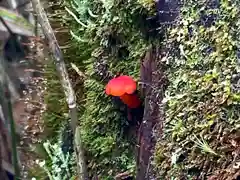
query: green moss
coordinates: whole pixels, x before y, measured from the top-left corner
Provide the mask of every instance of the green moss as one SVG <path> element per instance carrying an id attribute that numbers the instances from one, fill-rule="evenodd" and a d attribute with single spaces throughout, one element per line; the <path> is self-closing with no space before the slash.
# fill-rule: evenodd
<path id="1" fill-rule="evenodd" d="M 168 58 L 168 78 L 170 83 L 166 92 L 166 120 L 164 123 L 164 135 L 157 145 L 155 152 L 155 164 L 159 178 L 170 179 L 170 178 L 177 179 L 184 177 L 189 179 L 199 177 L 206 179 L 206 177 L 214 174 L 218 174 L 217 171 L 223 172 L 225 167 L 233 164 L 232 160 L 233 156 L 229 154 L 234 152 L 229 141 L 237 141 L 233 138 L 239 132 L 240 116 L 238 112 L 239 106 L 239 89 L 234 88 L 234 82 L 233 78 L 239 73 L 239 68 L 237 56 L 238 34 L 240 27 L 238 17 L 239 9 L 237 5 L 238 1 L 221 1 L 218 8 L 210 8 L 208 3 L 204 1 L 200 2 L 191 1 L 185 4 L 180 13 L 180 20 L 176 26 L 168 30 L 167 46 L 171 48 Z"/>
<path id="2" fill-rule="evenodd" d="M 46 87 L 45 98 L 46 110 L 44 113 L 43 117 L 45 129 L 45 135 L 47 135 L 43 138 L 55 140 L 58 135 L 58 133 L 62 124 L 66 122 L 67 118 L 66 113 L 68 113 L 67 106 L 65 98 L 63 91 L 61 91 L 62 88 L 53 63 L 51 60 L 46 66 L 45 71 L 45 77 L 47 80 L 45 85 Z"/>
<path id="3" fill-rule="evenodd" d="M 100 176 L 100 179 L 111 179 L 118 173 L 126 170 L 135 171 L 134 148 L 135 142 L 124 136 L 124 128 L 127 124 L 126 113 L 108 97 L 104 94 L 105 78 L 100 76 L 107 71 L 115 75 L 119 71 L 139 79 L 139 72 L 140 60 L 150 44 L 159 43 L 169 49 L 166 72 L 169 82 L 165 97 L 166 107 L 166 119 L 164 123 L 163 136 L 158 142 L 155 150 L 154 159 L 158 179 L 178 179 L 182 177 L 192 179 L 200 176 L 202 178 L 225 171 L 227 166 L 233 165 L 234 144 L 240 127 L 240 116 L 238 112 L 240 96 L 235 80 L 239 71 L 236 52 L 238 48 L 239 26 L 237 1 L 221 1 L 221 5 L 211 8 L 209 2 L 201 1 L 188 1 L 182 8 L 180 14 L 180 21 L 173 27 L 168 28 L 164 41 L 157 36 L 153 39 L 149 38 L 149 31 L 152 27 L 147 23 L 146 19 L 153 11 L 152 1 L 126 1 L 116 0 L 102 1 L 66 0 L 65 5 L 68 9 L 68 16 L 63 19 L 65 26 L 70 27 L 71 41 L 71 47 L 65 51 L 65 58 L 68 63 L 73 62 L 83 71 L 88 78 L 84 83 L 84 90 L 81 85 L 74 87 L 78 95 L 79 119 L 83 141 L 87 151 L 89 171 L 91 176 Z M 54 93 L 59 92 L 59 85 L 52 81 L 49 86 L 52 93 L 47 97 L 49 106 L 49 122 L 56 122 L 67 121 L 63 115 L 66 111 L 66 106 L 62 94 L 54 96 Z M 78 77 L 71 71 L 70 75 L 73 82 L 77 81 Z M 102 65 L 104 69 L 99 69 L 96 64 Z M 56 109 L 57 98 L 61 100 Z M 57 124 L 53 129 L 58 129 Z M 50 119 L 54 117 L 59 119 Z"/>
<path id="4" fill-rule="evenodd" d="M 148 42 L 145 29 L 146 23 L 144 24 L 148 11 L 135 1 L 93 1 L 91 2 L 82 0 L 80 1 L 66 1 L 67 10 L 72 19 L 70 23 L 71 30 L 71 34 L 73 38 L 73 43 L 78 52 L 79 58 L 74 60 L 75 55 L 71 60 L 82 69 L 88 78 L 84 83 L 84 92 L 85 96 L 84 100 L 83 109 L 79 111 L 81 115 L 80 119 L 83 141 L 86 148 L 89 162 L 89 171 L 91 176 L 99 176 L 103 179 L 112 179 L 116 174 L 127 170 L 131 172 L 135 170 L 134 150 L 135 140 L 130 140 L 124 134 L 124 128 L 127 123 L 127 117 L 125 111 L 111 100 L 111 98 L 106 96 L 104 90 L 105 83 L 101 74 L 105 74 L 108 71 L 113 74 L 120 72 L 130 75 L 138 79 L 139 77 L 140 61 L 148 46 Z M 108 69 L 103 70 L 99 69 L 96 64 L 99 64 Z"/>

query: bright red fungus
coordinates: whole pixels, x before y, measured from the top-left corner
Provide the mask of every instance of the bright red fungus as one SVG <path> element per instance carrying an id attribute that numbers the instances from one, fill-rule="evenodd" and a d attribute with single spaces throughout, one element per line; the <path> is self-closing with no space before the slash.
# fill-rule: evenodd
<path id="1" fill-rule="evenodd" d="M 141 101 L 140 100 L 136 94 L 132 94 L 136 91 L 137 87 L 136 81 L 131 78 L 130 76 L 123 75 L 110 80 L 106 86 L 106 90 L 105 90 L 107 95 L 117 96 L 130 108 L 136 108 L 140 106 L 141 105 Z"/>

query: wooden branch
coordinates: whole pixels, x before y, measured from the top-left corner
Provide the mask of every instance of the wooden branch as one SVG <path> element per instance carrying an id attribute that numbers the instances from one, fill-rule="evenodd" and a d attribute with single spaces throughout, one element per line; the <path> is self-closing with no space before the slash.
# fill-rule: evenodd
<path id="1" fill-rule="evenodd" d="M 61 84 L 63 88 L 66 98 L 67 103 L 69 108 L 69 112 L 71 119 L 71 127 L 74 135 L 74 139 L 76 139 L 76 131 L 78 119 L 77 116 L 77 109 L 75 93 L 74 92 L 67 72 L 66 67 L 62 53 L 56 38 L 50 24 L 46 14 L 39 0 L 32 0 L 32 5 L 37 17 L 38 21 L 40 24 L 48 44 L 49 44 L 49 48 L 54 58 L 55 64 L 56 64 L 56 68 L 61 80 Z M 88 179 L 87 172 L 87 168 L 84 155 L 84 150 L 82 146 L 81 140 L 80 138 L 80 142 L 76 143 L 74 140 L 74 147 L 77 159 L 78 169 L 78 179 L 80 180 L 84 180 Z M 79 134 L 77 138 L 79 139 Z"/>
<path id="2" fill-rule="evenodd" d="M 127 172 L 122 172 L 124 173 L 117 174 L 114 179 L 116 180 L 120 180 L 125 179 L 131 176 L 131 173 Z"/>

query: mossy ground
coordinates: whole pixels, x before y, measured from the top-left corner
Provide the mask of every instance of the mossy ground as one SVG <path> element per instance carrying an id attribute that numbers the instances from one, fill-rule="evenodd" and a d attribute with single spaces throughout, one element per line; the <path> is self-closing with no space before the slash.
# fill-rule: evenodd
<path id="1" fill-rule="evenodd" d="M 95 2 L 83 1 L 67 1 L 68 12 L 73 18 L 71 25 L 71 34 L 76 48 L 79 53 L 79 61 L 73 61 L 85 74 L 88 78 L 84 81 L 84 90 L 85 96 L 82 110 L 80 120 L 83 141 L 87 151 L 90 176 L 95 177 L 100 176 L 101 179 L 112 179 L 118 173 L 126 171 L 134 172 L 135 168 L 135 150 L 136 138 L 131 138 L 125 134 L 128 124 L 126 109 L 124 105 L 115 103 L 110 97 L 107 97 L 104 91 L 106 82 L 110 75 L 114 75 L 120 72 L 124 74 L 130 75 L 139 80 L 140 58 L 143 56 L 148 45 L 148 41 L 144 22 L 147 15 L 148 11 L 142 7 L 139 3 L 132 1 L 127 2 L 123 1 L 114 2 L 112 1 Z"/>
<path id="2" fill-rule="evenodd" d="M 165 100 L 166 104 L 166 119 L 164 123 L 163 137 L 158 142 L 155 153 L 155 161 L 159 179 L 209 179 L 215 177 L 215 179 L 235 179 L 239 173 L 239 166 L 235 166 L 239 161 L 239 135 L 240 119 L 239 112 L 240 102 L 239 75 L 239 67 L 237 54 L 239 39 L 238 39 L 240 26 L 238 17 L 239 11 L 238 1 L 224 1 L 218 2 L 192 1 L 185 4 L 180 13 L 180 21 L 173 27 L 169 28 L 165 45 L 169 47 L 170 52 L 167 58 L 168 67 L 167 74 L 170 83 L 166 92 Z"/>
<path id="3" fill-rule="evenodd" d="M 94 3 L 84 2 L 71 2 L 67 2 L 63 5 L 57 5 L 51 8 L 59 12 L 51 11 L 53 20 L 52 24 L 55 29 L 59 28 L 56 23 L 61 19 L 62 26 L 66 26 L 73 38 L 70 42 L 70 48 L 64 49 L 64 54 L 74 88 L 76 92 L 79 106 L 79 121 L 81 125 L 82 136 L 87 152 L 89 170 L 91 178 L 99 176 L 103 179 L 112 179 L 116 174 L 127 170 L 133 172 L 135 168 L 134 150 L 136 139 L 129 136 L 125 136 L 128 125 L 125 106 L 122 104 L 117 104 L 104 94 L 105 75 L 114 74 L 121 72 L 132 76 L 138 79 L 139 62 L 139 58 L 144 54 L 144 50 L 147 45 L 146 35 L 143 28 L 138 11 L 145 11 L 138 3 L 132 2 L 128 5 L 125 1 L 120 2 L 118 7 L 112 4 L 106 4 L 98 2 Z M 68 120 L 66 103 L 53 65 L 51 61 L 47 66 L 46 70 L 47 88 L 45 101 L 47 106 L 44 119 L 45 119 L 46 128 L 49 132 L 47 138 L 52 143 L 62 144 L 59 134 Z M 74 63 L 87 77 L 83 84 L 76 72 L 70 66 L 70 62 Z M 63 9 L 67 7 L 77 15 L 82 22 L 89 26 L 82 26 Z M 54 174 L 56 164 L 48 158 L 46 166 Z M 68 40 L 69 34 L 64 37 L 56 33 L 61 46 Z M 128 16 L 137 22 L 128 22 L 121 16 Z M 128 10 L 124 11 L 127 6 Z"/>
<path id="4" fill-rule="evenodd" d="M 218 4 L 204 1 L 190 1 L 184 4 L 180 11 L 180 18 L 175 25 L 168 28 L 154 22 L 149 23 L 146 19 L 155 13 L 155 5 L 150 1 L 128 1 L 116 0 L 108 1 L 66 0 L 62 6 L 57 6 L 65 16 L 61 16 L 62 24 L 69 30 L 72 37 L 70 41 L 70 48 L 64 50 L 67 63 L 73 62 L 84 72 L 87 78 L 82 85 L 81 81 L 74 89 L 78 92 L 79 114 L 83 141 L 87 151 L 89 171 L 92 178 L 98 176 L 102 179 L 112 179 L 116 173 L 135 170 L 134 147 L 136 142 L 124 136 L 124 128 L 127 124 L 126 112 L 123 105 L 115 104 L 104 92 L 105 80 L 109 75 L 121 72 L 139 80 L 140 60 L 147 50 L 150 44 L 159 44 L 168 51 L 165 63 L 167 67 L 165 71 L 168 78 L 169 84 L 165 94 L 165 118 L 163 136 L 159 139 L 155 150 L 153 163 L 156 169 L 158 179 L 190 179 L 214 177 L 214 175 L 219 175 L 218 179 L 224 179 L 224 173 L 228 172 L 233 177 L 239 170 L 236 165 L 239 161 L 239 129 L 240 125 L 239 108 L 239 70 L 237 53 L 239 40 L 239 1 L 222 1 Z M 63 95 L 55 96 L 59 91 L 59 85 L 54 82 L 49 84 L 51 88 L 47 97 L 49 108 L 47 121 L 56 125 L 55 131 L 59 123 L 67 120 L 63 115 L 66 111 L 66 106 L 63 102 Z M 156 27 L 162 27 L 164 34 L 149 33 Z M 70 76 L 74 83 L 80 78 L 70 69 Z M 59 100 L 57 112 L 55 108 L 51 110 L 57 99 Z"/>

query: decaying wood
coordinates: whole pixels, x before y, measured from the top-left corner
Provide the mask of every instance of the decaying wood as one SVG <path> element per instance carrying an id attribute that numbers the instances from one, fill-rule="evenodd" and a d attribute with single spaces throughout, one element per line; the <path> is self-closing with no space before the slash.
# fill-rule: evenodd
<path id="1" fill-rule="evenodd" d="M 165 88 L 166 80 L 163 68 L 160 62 L 159 53 L 160 55 L 158 48 L 152 46 L 148 52 L 147 52 L 145 57 L 141 63 L 141 76 L 140 74 L 142 84 L 141 87 L 141 91 L 145 98 L 144 115 L 143 120 L 140 127 L 138 140 L 139 146 L 137 158 L 137 175 L 136 180 L 143 180 L 154 179 L 152 171 L 151 162 L 152 153 L 154 149 L 156 141 L 153 132 L 156 125 L 161 125 L 164 117 L 163 110 L 160 105 L 163 98 L 163 93 Z M 161 131 L 161 128 L 158 129 Z"/>
<path id="2" fill-rule="evenodd" d="M 77 122 L 78 122 L 77 113 L 75 93 L 74 93 L 66 68 L 62 53 L 56 38 L 50 24 L 46 14 L 39 0 L 32 0 L 32 5 L 35 12 L 38 20 L 41 26 L 49 47 L 52 54 L 53 55 L 57 70 L 61 80 L 61 84 L 63 88 L 66 98 L 67 103 L 69 108 L 71 120 L 71 125 L 74 136 L 75 138 L 76 134 Z M 78 168 L 78 178 L 79 180 L 83 180 L 88 179 L 87 173 L 87 169 L 85 161 L 84 152 L 81 141 L 80 143 L 79 141 L 77 145 L 75 141 L 74 142 L 74 148 L 76 153 Z"/>
<path id="3" fill-rule="evenodd" d="M 153 169 L 151 165 L 151 161 L 152 153 L 155 147 L 156 142 L 156 138 L 160 138 L 162 133 L 162 124 L 164 120 L 164 106 L 162 101 L 167 84 L 167 79 L 164 74 L 164 62 L 162 62 L 162 59 L 166 58 L 168 51 L 162 47 L 162 52 L 160 52 L 160 48 L 155 47 L 151 47 L 147 52 L 145 57 L 141 63 L 141 70 L 140 74 L 141 80 L 141 92 L 145 98 L 145 107 L 143 121 L 140 128 L 139 133 L 139 137 L 138 141 L 139 145 L 137 163 L 137 180 L 142 180 L 155 179 Z M 156 2 L 158 14 L 157 12 L 158 19 L 160 24 L 165 25 L 160 27 L 164 32 L 164 26 L 170 25 L 174 23 L 177 19 L 179 12 L 179 3 L 176 1 L 172 1 L 160 0 Z M 153 130 L 156 129 L 157 133 Z"/>

